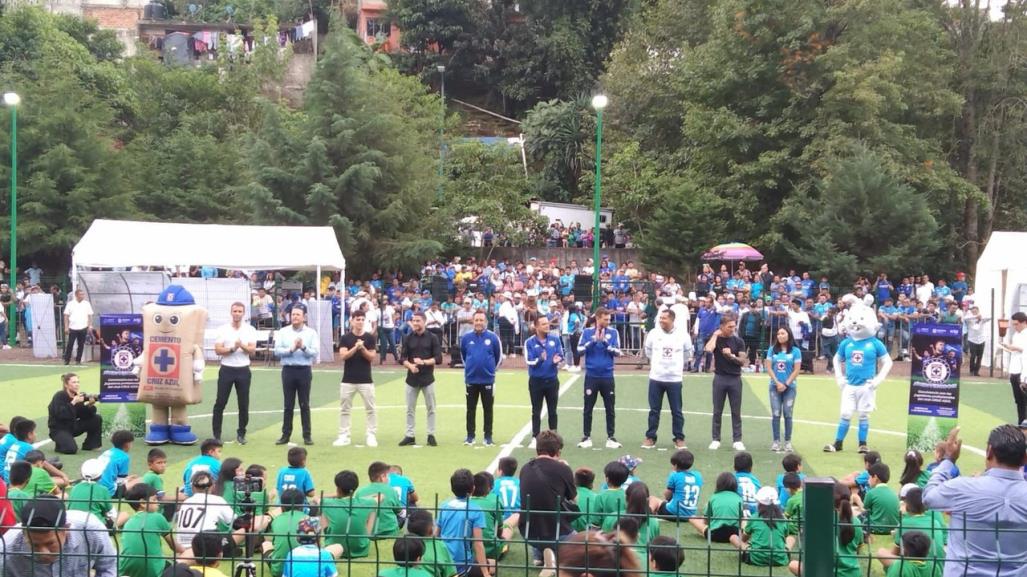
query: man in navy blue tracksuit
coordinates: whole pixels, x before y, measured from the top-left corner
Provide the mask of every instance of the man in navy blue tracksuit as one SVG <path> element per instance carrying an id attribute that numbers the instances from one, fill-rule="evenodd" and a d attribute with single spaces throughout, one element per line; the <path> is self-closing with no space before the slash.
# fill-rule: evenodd
<path id="1" fill-rule="evenodd" d="M 461 337 L 460 348 L 463 354 L 467 406 L 466 421 L 467 436 L 464 445 L 473 445 L 475 441 L 476 413 L 479 396 L 482 402 L 484 426 L 484 446 L 492 446 L 494 390 L 496 369 L 502 358 L 503 353 L 499 337 L 494 333 L 486 329 L 486 317 L 484 312 L 478 310 L 473 317 L 473 331 Z"/>
<path id="2" fill-rule="evenodd" d="M 607 309 L 599 308 L 595 314 L 595 326 L 584 330 L 578 344 L 578 351 L 584 355 L 586 368 L 583 425 L 583 439 L 576 445 L 580 448 L 591 448 L 592 413 L 598 396 L 602 396 L 605 410 L 608 439 L 606 443 L 606 448 L 619 448 L 623 446 L 615 439 L 615 405 L 614 358 L 621 355 L 618 331 L 609 327 L 610 313 Z"/>
<path id="3" fill-rule="evenodd" d="M 524 351 L 529 377 L 529 392 L 531 403 L 531 411 L 532 440 L 529 447 L 534 448 L 540 429 L 542 402 L 546 403 L 548 415 L 548 428 L 555 431 L 558 427 L 557 408 L 559 392 L 558 370 L 564 356 L 561 340 L 554 335 L 550 335 L 550 323 L 546 316 L 537 316 L 534 321 L 534 335 L 527 340 L 524 346 Z"/>

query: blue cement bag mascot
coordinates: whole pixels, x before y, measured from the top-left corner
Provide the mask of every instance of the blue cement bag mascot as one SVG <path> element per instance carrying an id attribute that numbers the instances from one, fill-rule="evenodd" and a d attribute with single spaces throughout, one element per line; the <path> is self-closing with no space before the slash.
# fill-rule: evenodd
<path id="1" fill-rule="evenodd" d="M 202 346 L 208 311 L 196 304 L 192 295 L 182 286 L 172 284 L 163 290 L 155 303 L 143 305 L 143 353 L 136 360 L 140 378 L 137 401 L 151 404 L 151 422 L 145 441 L 152 445 L 171 443 L 182 445 L 192 445 L 198 440 L 188 423 L 187 406 L 202 402 L 201 382 L 205 364 Z"/>
<path id="2" fill-rule="evenodd" d="M 848 306 L 837 326 L 847 335 L 840 345 L 833 361 L 836 381 L 841 391 L 840 419 L 834 442 L 823 447 L 825 452 L 841 451 L 853 416 L 858 414 L 858 440 L 860 453 L 866 453 L 868 449 L 869 417 L 876 408 L 876 390 L 887 377 L 893 363 L 885 346 L 876 336 L 879 326 L 876 311 L 854 295 L 846 295 L 842 300 Z"/>

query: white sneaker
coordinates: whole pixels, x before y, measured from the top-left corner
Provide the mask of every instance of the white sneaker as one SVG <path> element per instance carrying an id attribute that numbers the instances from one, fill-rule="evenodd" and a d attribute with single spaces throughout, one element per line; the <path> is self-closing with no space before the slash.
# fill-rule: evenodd
<path id="1" fill-rule="evenodd" d="M 348 446 L 352 443 L 350 437 L 346 436 L 340 436 L 333 442 L 333 446 L 338 447 Z"/>
<path id="2" fill-rule="evenodd" d="M 535 438 L 534 439 L 533 437 L 528 446 L 529 449 L 535 449 L 537 445 L 537 442 Z"/>
<path id="3" fill-rule="evenodd" d="M 721 445 L 720 441 L 714 440 L 709 444 L 708 449 L 711 450 L 717 450 L 719 449 Z"/>
<path id="4" fill-rule="evenodd" d="M 771 446 L 770 448 L 771 452 L 780 452 L 781 448 L 780 443 L 776 441 L 774 441 Z"/>
<path id="5" fill-rule="evenodd" d="M 6 344 L 2 346 L 3 350 L 10 350 L 12 347 L 9 345 Z"/>
<path id="6" fill-rule="evenodd" d="M 592 448 L 593 444 L 590 438 L 585 437 L 577 445 L 578 448 L 587 449 Z"/>
<path id="7" fill-rule="evenodd" d="M 605 444 L 605 447 L 609 449 L 617 449 L 622 447 L 622 444 L 614 438 L 610 437 Z"/>
<path id="8" fill-rule="evenodd" d="M 367 447 L 373 448 L 379 446 L 375 435 L 371 434 L 368 434 L 365 443 Z"/>
<path id="9" fill-rule="evenodd" d="M 732 448 L 736 451 L 745 451 L 746 449 L 744 443 L 740 441 L 737 441 L 732 444 Z"/>

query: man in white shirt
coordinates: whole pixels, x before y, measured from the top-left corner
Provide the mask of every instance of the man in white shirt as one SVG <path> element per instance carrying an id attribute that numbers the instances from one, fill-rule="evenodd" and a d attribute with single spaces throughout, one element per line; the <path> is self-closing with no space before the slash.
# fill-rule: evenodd
<path id="1" fill-rule="evenodd" d="M 515 346 L 518 340 L 517 337 L 520 331 L 518 314 L 514 305 L 511 301 L 512 295 L 508 292 L 499 294 L 500 305 L 498 313 L 499 333 L 502 346 L 502 350 L 506 352 L 510 358 L 514 357 Z"/>
<path id="2" fill-rule="evenodd" d="M 668 300 L 674 303 L 668 306 L 674 313 L 674 324 L 675 330 L 682 330 L 689 334 L 690 312 L 687 305 L 689 299 L 685 296 L 679 295 Z"/>
<path id="3" fill-rule="evenodd" d="M 1017 410 L 1017 423 L 1023 422 L 1027 417 L 1027 381 L 1022 379 L 1024 352 L 1027 348 L 1027 313 L 1018 312 L 1011 315 L 1011 330 L 1007 336 L 1008 342 L 1000 343 L 1000 347 L 1010 354 L 1009 371 L 1014 400 Z"/>
<path id="4" fill-rule="evenodd" d="M 74 298 L 67 303 L 64 312 L 64 330 L 66 342 L 64 354 L 64 364 L 69 365 L 73 346 L 77 343 L 76 364 L 80 364 L 87 334 L 91 328 L 92 318 L 94 313 L 90 303 L 85 300 L 85 292 L 81 289 L 77 289 L 74 294 Z"/>
<path id="5" fill-rule="evenodd" d="M 682 409 L 682 374 L 686 363 L 693 353 L 692 341 L 687 331 L 675 326 L 676 322 L 676 313 L 670 307 L 660 312 L 657 325 L 646 336 L 644 346 L 645 355 L 649 358 L 651 363 L 648 394 L 650 408 L 646 436 L 641 448 L 651 449 L 656 446 L 657 436 L 664 393 L 666 394 L 672 415 L 672 431 L 675 449 L 686 449 L 684 438 L 684 419 Z"/>
<path id="6" fill-rule="evenodd" d="M 795 342 L 799 344 L 801 348 L 808 348 L 807 340 L 804 336 L 804 326 L 806 331 L 810 331 L 812 326 L 809 314 L 801 308 L 803 302 L 797 299 L 792 301 L 791 306 L 787 313 L 789 326 L 794 338 Z"/>
<path id="7" fill-rule="evenodd" d="M 987 322 L 991 319 L 982 317 L 979 306 L 971 306 L 968 312 L 963 318 L 968 345 L 969 359 L 969 368 L 971 376 L 979 376 L 980 369 L 986 342 L 988 327 Z"/>
<path id="8" fill-rule="evenodd" d="M 245 310 L 243 303 L 237 302 L 231 305 L 231 322 L 219 327 L 215 337 L 214 350 L 221 358 L 221 365 L 219 370 L 217 396 L 213 410 L 212 426 L 214 438 L 221 439 L 223 413 L 234 385 L 237 394 L 238 416 L 237 442 L 241 445 L 247 444 L 245 437 L 248 420 L 249 394 L 251 381 L 250 356 L 255 351 L 257 338 L 256 330 L 247 322 L 243 321 Z"/>
<path id="9" fill-rule="evenodd" d="M 929 279 L 929 275 L 923 275 L 921 278 L 921 282 L 917 287 L 915 292 L 917 300 L 924 306 L 926 306 L 928 302 L 932 297 L 934 292 L 934 284 Z"/>
<path id="10" fill-rule="evenodd" d="M 396 345 L 395 335 L 396 323 L 396 310 L 392 302 L 387 302 L 382 310 L 379 333 L 380 343 L 378 348 L 380 353 L 380 364 L 383 364 L 390 351 L 398 365 L 400 362 Z"/>

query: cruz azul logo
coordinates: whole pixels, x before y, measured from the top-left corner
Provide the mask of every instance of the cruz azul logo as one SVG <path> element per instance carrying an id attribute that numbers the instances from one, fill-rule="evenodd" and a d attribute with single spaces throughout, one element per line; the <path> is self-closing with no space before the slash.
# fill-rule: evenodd
<path id="1" fill-rule="evenodd" d="M 166 378 L 177 378 L 179 372 L 180 356 L 180 345 L 176 343 L 159 343 L 150 348 L 149 352 L 148 365 L 151 376 Z"/>
<path id="2" fill-rule="evenodd" d="M 949 365 L 945 360 L 939 359 L 934 359 L 923 366 L 923 375 L 927 381 L 933 384 L 942 384 L 946 382 L 951 374 L 951 370 Z"/>

